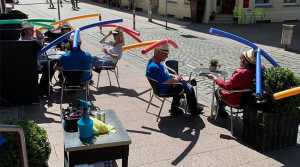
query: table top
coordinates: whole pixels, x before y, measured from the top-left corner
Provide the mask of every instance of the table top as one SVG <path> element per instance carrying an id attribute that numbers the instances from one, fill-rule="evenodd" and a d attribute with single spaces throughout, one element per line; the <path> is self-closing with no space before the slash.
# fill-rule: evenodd
<path id="1" fill-rule="evenodd" d="M 229 75 L 228 74 L 226 71 L 218 69 L 214 72 L 212 72 L 208 69 L 210 68 L 195 68 L 193 71 L 193 73 L 197 74 L 197 76 L 205 76 L 207 74 L 212 74 L 216 76 L 222 77 L 226 77 L 225 78 Z"/>
<path id="2" fill-rule="evenodd" d="M 63 51 L 60 51 L 50 50 L 52 51 L 47 51 L 46 53 L 49 59 L 52 60 L 56 60 L 63 54 L 67 52 Z"/>
<path id="3" fill-rule="evenodd" d="M 110 132 L 104 134 L 94 135 L 93 136 L 93 137 L 86 139 L 89 141 L 84 141 L 80 140 L 78 133 L 79 132 L 68 132 L 64 131 L 64 139 L 65 149 L 67 152 L 72 151 L 86 150 L 91 149 L 109 147 L 125 145 L 127 145 L 131 144 L 131 140 L 119 119 L 114 111 L 115 110 L 101 110 L 101 112 L 105 112 L 105 122 L 115 127 L 116 133 Z M 98 112 L 96 111 L 92 111 L 92 113 L 94 112 Z"/>

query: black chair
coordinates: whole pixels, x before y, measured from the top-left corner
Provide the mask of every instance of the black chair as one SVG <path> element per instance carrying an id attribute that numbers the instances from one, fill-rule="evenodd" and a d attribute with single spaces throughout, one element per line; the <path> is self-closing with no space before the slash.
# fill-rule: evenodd
<path id="1" fill-rule="evenodd" d="M 243 113 L 244 112 L 239 110 L 243 110 L 244 106 L 248 104 L 252 104 L 250 103 L 254 101 L 253 92 L 253 90 L 249 89 L 245 89 L 241 90 L 235 90 L 229 91 L 231 90 L 227 90 L 225 91 L 236 93 L 240 92 L 242 95 L 240 103 L 238 105 L 234 105 L 226 104 L 230 107 L 230 111 L 231 127 L 231 134 L 233 134 L 233 115 L 235 115 L 237 119 L 237 117 L 239 113 Z M 218 102 L 217 104 L 216 111 L 215 120 L 217 119 L 219 107 Z M 233 108 L 236 109 L 236 112 L 233 112 Z M 218 91 L 222 90 L 223 89 L 219 89 Z M 225 90 L 224 88 L 223 90 Z"/>
<path id="2" fill-rule="evenodd" d="M 161 101 L 162 101 L 162 104 L 160 108 L 159 112 L 157 116 L 157 120 L 156 120 L 157 122 L 159 118 L 165 101 L 167 97 L 168 98 L 171 97 L 178 96 L 178 93 L 165 94 L 159 93 L 157 86 L 157 81 L 153 79 L 149 78 L 147 78 L 151 86 L 153 91 L 152 96 L 150 91 L 150 95 L 151 97 L 147 107 L 146 111 L 148 114 L 148 110 L 153 98 L 153 96 L 154 96 Z M 181 95 L 184 91 L 184 90 L 181 91 L 179 95 Z M 179 82 L 178 84 L 180 84 Z M 162 98 L 164 99 L 161 99 Z"/>
<path id="3" fill-rule="evenodd" d="M 61 99 L 60 108 L 62 108 L 62 104 L 63 96 L 64 91 L 73 91 L 80 90 L 85 91 L 85 99 L 87 102 L 87 100 L 89 93 L 89 83 L 90 79 L 87 80 L 83 82 L 81 82 L 81 78 L 85 72 L 89 72 L 91 75 L 91 70 L 62 70 L 63 80 L 61 87 Z"/>
<path id="4" fill-rule="evenodd" d="M 93 71 L 94 71 L 98 73 L 97 85 L 97 89 L 98 88 L 100 76 L 100 74 L 102 70 L 106 70 L 107 72 L 108 77 L 109 79 L 110 85 L 111 87 L 111 82 L 109 72 L 107 71 L 110 71 L 114 73 L 119 87 L 120 87 L 120 85 L 118 79 L 119 75 L 118 72 L 118 68 L 117 63 L 113 66 L 105 66 L 97 67 L 93 67 Z"/>

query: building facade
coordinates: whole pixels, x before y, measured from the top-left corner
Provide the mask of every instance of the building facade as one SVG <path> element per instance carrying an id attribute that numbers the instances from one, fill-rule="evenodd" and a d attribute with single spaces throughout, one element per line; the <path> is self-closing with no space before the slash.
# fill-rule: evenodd
<path id="1" fill-rule="evenodd" d="M 203 23 L 208 23 L 213 12 L 217 15 L 233 15 L 233 11 L 235 7 L 239 7 L 243 8 L 243 15 L 246 13 L 253 13 L 256 8 L 262 8 L 264 14 L 263 21 L 268 22 L 281 22 L 285 21 L 296 20 L 300 21 L 300 0 L 206 0 L 204 16 L 203 17 Z M 188 0 L 122 0 L 122 6 L 128 6 L 129 2 L 134 2 L 136 7 L 144 11 L 148 11 L 149 7 L 149 2 L 151 1 L 152 5 L 152 10 L 160 14 L 164 15 L 166 12 L 166 1 L 167 3 L 167 11 L 169 15 L 173 15 L 179 18 L 191 18 L 191 9 L 190 1 Z"/>

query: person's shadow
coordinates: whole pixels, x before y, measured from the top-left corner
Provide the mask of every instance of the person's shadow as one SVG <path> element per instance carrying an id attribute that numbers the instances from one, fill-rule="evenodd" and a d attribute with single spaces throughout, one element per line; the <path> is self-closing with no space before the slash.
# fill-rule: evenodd
<path id="1" fill-rule="evenodd" d="M 174 138 L 179 138 L 184 141 L 191 141 L 187 148 L 175 159 L 173 160 L 171 164 L 175 166 L 179 164 L 189 153 L 191 151 L 198 141 L 200 136 L 200 130 L 204 128 L 205 126 L 204 122 L 203 121 L 200 117 L 194 117 L 190 115 L 183 115 L 179 117 L 166 116 L 168 117 L 160 117 L 160 121 L 158 124 L 158 128 L 160 129 L 159 133 L 160 132 Z M 141 127 L 149 130 L 158 131 L 147 127 Z"/>

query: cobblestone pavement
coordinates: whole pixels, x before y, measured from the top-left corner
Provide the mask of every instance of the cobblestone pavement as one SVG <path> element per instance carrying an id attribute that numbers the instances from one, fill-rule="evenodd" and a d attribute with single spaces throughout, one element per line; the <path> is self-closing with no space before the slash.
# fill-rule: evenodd
<path id="1" fill-rule="evenodd" d="M 137 12 L 136 21 L 136 30 L 141 33 L 140 39 L 143 41 L 148 41 L 162 39 L 171 39 L 177 43 L 179 47 L 178 49 L 171 49 L 169 58 L 182 61 L 194 67 L 199 67 L 200 62 L 204 63 L 203 67 L 208 66 L 208 61 L 213 58 L 218 59 L 222 65 L 222 69 L 226 71 L 230 74 L 239 66 L 239 61 L 238 57 L 241 52 L 251 48 L 229 39 L 222 38 L 217 36 L 209 35 L 208 30 L 210 26 L 236 34 L 238 34 L 245 38 L 255 42 L 268 53 L 283 67 L 291 69 L 296 75 L 300 76 L 300 57 L 299 53 L 300 37 L 300 31 L 296 31 L 300 26 L 299 22 L 294 22 L 296 28 L 294 34 L 294 43 L 291 47 L 292 52 L 284 51 L 278 43 L 280 39 L 282 26 L 278 23 L 271 23 L 267 24 L 250 26 L 216 25 L 210 25 L 194 24 L 175 18 L 169 18 L 169 25 L 170 29 L 166 30 L 164 26 L 164 17 L 157 14 L 152 15 L 154 23 L 147 22 L 147 13 L 143 12 Z M 64 5 L 60 10 L 61 18 L 65 18 L 78 15 L 93 13 L 101 13 L 102 20 L 106 20 L 119 18 L 123 18 L 123 23 L 119 23 L 132 29 L 132 16 L 126 8 L 120 11 L 117 7 L 108 8 L 108 4 L 102 4 L 94 2 L 90 0 L 82 0 L 79 4 L 80 9 L 77 11 L 72 11 L 70 2 L 63 1 Z M 57 9 L 48 9 L 48 5 L 44 4 L 44 0 L 28 0 L 24 2 L 21 1 L 19 5 L 16 5 L 16 9 L 20 7 L 32 12 L 37 16 L 45 18 L 58 18 L 58 14 Z M 144 69 L 147 59 L 150 58 L 153 52 L 143 55 L 140 52 L 142 48 L 135 48 L 135 49 L 124 51 L 122 59 L 134 65 Z M 87 51 L 95 54 L 99 53 L 101 46 L 98 41 L 103 37 L 98 28 L 92 28 L 81 32 L 82 39 L 95 47 Z M 202 77 L 198 87 L 198 97 L 202 100 L 208 102 L 211 97 L 212 82 Z M 77 27 L 98 21 L 98 18 L 93 17 L 70 22 L 72 26 Z M 182 65 L 179 71 L 180 74 L 187 74 L 193 70 L 191 67 Z M 136 43 L 131 37 L 125 35 L 126 44 L 131 44 Z M 262 57 L 262 63 L 268 67 L 272 65 Z M 103 28 L 103 33 L 105 34 L 111 29 L 107 28 Z"/>

